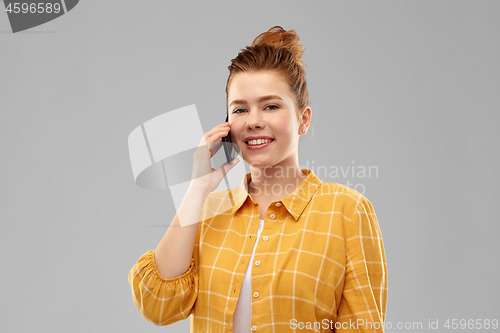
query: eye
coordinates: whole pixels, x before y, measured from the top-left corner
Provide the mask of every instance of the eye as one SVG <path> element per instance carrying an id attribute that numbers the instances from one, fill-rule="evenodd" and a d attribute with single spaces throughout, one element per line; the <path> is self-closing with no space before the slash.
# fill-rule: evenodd
<path id="1" fill-rule="evenodd" d="M 279 108 L 279 106 L 275 105 L 269 105 L 265 108 L 273 108 L 270 110 L 274 110 Z"/>
<path id="2" fill-rule="evenodd" d="M 238 111 L 243 110 L 241 111 L 245 111 L 245 109 L 236 109 L 231 113 L 240 113 L 236 111 Z"/>

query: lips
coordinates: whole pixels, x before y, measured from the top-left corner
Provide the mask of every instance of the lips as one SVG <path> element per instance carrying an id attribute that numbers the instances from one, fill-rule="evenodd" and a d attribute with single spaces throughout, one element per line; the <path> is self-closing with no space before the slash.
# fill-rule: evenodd
<path id="1" fill-rule="evenodd" d="M 252 139 L 244 141 L 247 145 L 249 142 L 249 141 L 258 140 L 258 139 L 257 139 Z M 263 140 L 271 140 L 271 142 L 275 140 L 271 138 L 261 139 L 263 138 L 261 138 L 259 139 Z"/>
<path id="2" fill-rule="evenodd" d="M 252 150 L 264 149 L 265 148 L 272 144 L 275 140 L 274 139 L 271 141 L 263 144 L 257 145 L 249 145 L 249 144 L 245 142 L 247 149 Z"/>
<path id="3" fill-rule="evenodd" d="M 274 140 L 272 137 L 266 136 L 251 136 L 247 137 L 243 140 L 246 142 L 253 140 L 263 139 L 267 139 Z"/>

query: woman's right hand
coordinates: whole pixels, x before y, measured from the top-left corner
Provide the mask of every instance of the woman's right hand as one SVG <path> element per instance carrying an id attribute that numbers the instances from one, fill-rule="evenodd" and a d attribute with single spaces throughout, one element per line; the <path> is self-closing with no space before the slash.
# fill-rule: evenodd
<path id="1" fill-rule="evenodd" d="M 198 149 L 195 151 L 193 160 L 194 160 L 192 176 L 190 187 L 207 194 L 213 191 L 217 188 L 224 177 L 232 168 L 238 164 L 239 160 L 238 158 L 233 158 L 231 166 L 225 161 L 218 170 L 212 168 L 210 160 L 222 146 L 222 138 L 227 136 L 230 130 L 230 126 L 229 121 L 218 125 L 209 131 L 205 133 L 200 142 Z"/>

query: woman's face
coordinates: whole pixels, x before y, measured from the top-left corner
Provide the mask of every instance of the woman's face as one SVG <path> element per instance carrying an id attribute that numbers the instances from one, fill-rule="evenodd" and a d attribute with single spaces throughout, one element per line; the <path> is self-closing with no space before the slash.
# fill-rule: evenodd
<path id="1" fill-rule="evenodd" d="M 297 164 L 299 132 L 299 124 L 294 102 L 295 98 L 286 81 L 278 75 L 269 71 L 250 72 L 239 73 L 233 76 L 228 87 L 228 111 L 232 142 L 240 147 L 242 157 L 250 166 L 260 168 L 279 165 L 284 167 Z M 265 145 L 260 149 L 256 146 L 248 146 L 247 141 L 249 136 L 265 136 L 274 139 L 271 143 Z"/>

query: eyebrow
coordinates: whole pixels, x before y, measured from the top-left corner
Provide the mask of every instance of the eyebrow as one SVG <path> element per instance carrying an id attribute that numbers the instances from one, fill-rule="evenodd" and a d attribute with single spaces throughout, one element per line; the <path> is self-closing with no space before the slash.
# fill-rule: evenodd
<path id="1" fill-rule="evenodd" d="M 282 98 L 276 95 L 266 95 L 268 96 L 263 96 L 258 99 L 258 101 L 259 103 L 263 101 L 274 99 L 284 100 Z M 234 104 L 245 104 L 248 102 L 245 100 L 239 99 L 241 100 L 234 100 L 228 105 L 230 106 Z"/>

